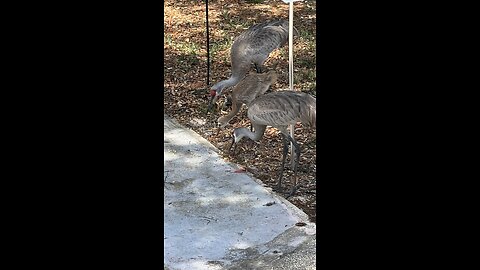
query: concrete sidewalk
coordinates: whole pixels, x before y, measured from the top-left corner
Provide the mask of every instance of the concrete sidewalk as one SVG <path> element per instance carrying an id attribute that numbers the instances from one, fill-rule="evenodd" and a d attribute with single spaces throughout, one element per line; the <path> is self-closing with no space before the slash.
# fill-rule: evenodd
<path id="1" fill-rule="evenodd" d="M 164 114 L 164 261 L 165 269 L 175 270 L 180 269 L 190 270 L 213 269 L 315 269 L 316 225 L 308 221 L 308 216 L 285 199 L 276 195 L 247 173 L 235 173 L 237 166 L 226 162 L 217 154 L 217 149 L 196 133 L 182 126 Z M 305 222 L 306 226 L 296 226 L 296 222 Z"/>

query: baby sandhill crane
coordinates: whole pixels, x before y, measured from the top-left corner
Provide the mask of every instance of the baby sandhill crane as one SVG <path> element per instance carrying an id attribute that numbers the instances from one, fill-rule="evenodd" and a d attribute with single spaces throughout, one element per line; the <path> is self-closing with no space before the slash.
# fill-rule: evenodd
<path id="1" fill-rule="evenodd" d="M 277 74 L 273 69 L 265 73 L 252 73 L 248 75 L 233 88 L 231 95 L 232 110 L 226 115 L 218 118 L 217 122 L 220 127 L 225 127 L 232 118 L 238 113 L 241 108 L 243 104 L 249 105 L 254 99 L 263 94 L 269 89 L 270 85 L 274 83 L 278 78 Z"/>
<path id="2" fill-rule="evenodd" d="M 280 91 L 262 95 L 256 98 L 250 105 L 247 112 L 247 115 L 256 131 L 252 132 L 243 127 L 234 129 L 233 134 L 233 140 L 231 147 L 235 145 L 233 152 L 235 154 L 236 145 L 243 137 L 247 137 L 252 140 L 257 141 L 261 139 L 267 126 L 271 126 L 276 128 L 281 132 L 283 139 L 283 152 L 281 168 L 276 190 L 281 190 L 281 179 L 282 181 L 286 156 L 288 152 L 288 146 L 291 141 L 296 150 L 296 161 L 294 165 L 294 186 L 287 197 L 293 195 L 297 189 L 297 169 L 299 161 L 300 148 L 297 142 L 290 135 L 287 129 L 288 125 L 293 125 L 299 122 L 307 126 L 316 127 L 316 99 L 310 95 L 299 91 Z"/>
<path id="3" fill-rule="evenodd" d="M 288 42 L 289 22 L 285 20 L 275 20 L 254 25 L 238 36 L 234 41 L 230 52 L 232 71 L 231 75 L 228 79 L 220 81 L 211 87 L 210 93 L 211 97 L 208 111 L 216 101 L 224 89 L 235 85 L 244 78 L 251 68 L 251 64 L 254 64 L 257 72 L 260 73 L 264 63 L 267 59 L 272 51 L 283 46 Z M 298 35 L 298 31 L 294 28 L 294 36 Z"/>

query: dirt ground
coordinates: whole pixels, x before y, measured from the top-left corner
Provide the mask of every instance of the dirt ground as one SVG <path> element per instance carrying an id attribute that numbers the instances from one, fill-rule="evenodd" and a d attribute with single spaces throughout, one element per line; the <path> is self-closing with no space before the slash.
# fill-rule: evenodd
<path id="1" fill-rule="evenodd" d="M 216 128 L 216 119 L 231 109 L 222 110 L 221 105 L 208 113 L 207 109 L 210 88 L 213 84 L 230 76 L 230 48 L 234 38 L 254 24 L 274 19 L 288 19 L 288 5 L 279 0 L 253 0 L 249 1 L 231 0 L 223 0 L 209 1 L 210 73 L 209 81 L 207 86 L 207 63 L 205 9 L 205 1 L 187 0 L 165 0 L 164 8 L 164 112 L 202 136 L 223 152 L 223 157 L 227 160 L 239 164 L 269 187 L 273 187 L 277 183 L 282 155 L 282 140 L 277 129 L 268 127 L 261 141 L 256 142 L 244 140 L 237 146 L 237 154 L 232 156 L 228 149 L 231 143 L 233 129 L 237 127 L 250 126 L 245 106 L 225 128 Z M 294 89 L 316 96 L 316 1 L 306 0 L 294 3 L 294 25 L 300 33 L 294 40 Z M 307 213 L 312 221 L 316 223 L 316 131 L 297 124 L 295 128 L 295 137 L 301 148 L 300 162 L 298 172 L 298 180 L 301 186 L 288 200 Z M 288 45 L 271 54 L 265 65 L 269 67 L 275 66 L 280 79 L 270 87 L 272 91 L 288 89 Z M 293 170 L 286 166 L 282 182 L 287 192 L 292 186 Z M 230 89 L 223 91 L 228 95 Z"/>

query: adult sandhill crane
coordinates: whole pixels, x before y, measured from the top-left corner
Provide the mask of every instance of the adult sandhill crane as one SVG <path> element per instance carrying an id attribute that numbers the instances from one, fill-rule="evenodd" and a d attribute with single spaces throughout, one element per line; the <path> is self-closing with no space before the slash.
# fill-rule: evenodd
<path id="1" fill-rule="evenodd" d="M 278 76 L 274 70 L 271 70 L 265 73 L 252 73 L 248 75 L 233 88 L 231 95 L 232 110 L 226 115 L 218 118 L 217 122 L 220 127 L 226 126 L 231 119 L 238 113 L 244 103 L 247 107 L 253 100 L 259 96 L 264 94 L 269 88 L 271 84 L 272 84 L 277 80 Z"/>
<path id="2" fill-rule="evenodd" d="M 232 71 L 231 75 L 228 79 L 220 81 L 211 87 L 210 93 L 211 97 L 208 109 L 209 110 L 216 101 L 224 89 L 230 87 L 235 86 L 238 82 L 242 80 L 251 68 L 251 64 L 254 64 L 257 72 L 260 73 L 263 68 L 263 64 L 267 59 L 272 51 L 283 46 L 288 42 L 289 22 L 285 20 L 273 20 L 275 21 L 266 22 L 254 25 L 238 36 L 234 41 L 230 52 Z M 294 35 L 298 35 L 298 31 L 294 28 Z"/>
<path id="3" fill-rule="evenodd" d="M 251 102 L 246 114 L 250 119 L 255 131 L 253 132 L 243 127 L 234 129 L 232 143 L 230 148 L 235 145 L 233 152 L 234 153 L 238 142 L 244 137 L 257 141 L 261 139 L 267 126 L 271 126 L 276 128 L 281 132 L 283 139 L 283 152 L 281 168 L 276 190 L 281 190 L 281 179 L 282 181 L 286 156 L 288 152 L 288 146 L 291 141 L 296 150 L 296 161 L 294 165 L 294 186 L 288 196 L 293 195 L 298 187 L 297 184 L 297 169 L 299 161 L 300 148 L 297 142 L 290 135 L 287 129 L 288 125 L 295 125 L 298 121 L 307 126 L 316 127 L 316 99 L 310 95 L 299 91 L 279 91 L 261 95 Z"/>

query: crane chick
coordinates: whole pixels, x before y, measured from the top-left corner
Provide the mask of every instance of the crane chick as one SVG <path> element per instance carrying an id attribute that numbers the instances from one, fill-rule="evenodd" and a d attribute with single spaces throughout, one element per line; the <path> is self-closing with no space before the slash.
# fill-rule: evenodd
<path id="1" fill-rule="evenodd" d="M 264 94 L 269 88 L 278 79 L 278 75 L 273 69 L 265 73 L 252 73 L 248 75 L 241 81 L 236 85 L 232 91 L 230 101 L 231 101 L 232 109 L 227 115 L 218 118 L 217 122 L 219 127 L 225 127 L 232 118 L 238 113 L 244 103 L 247 107 L 253 100 L 259 96 Z"/>

